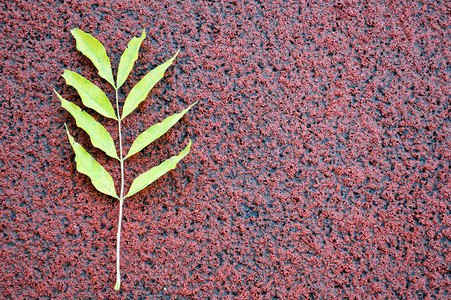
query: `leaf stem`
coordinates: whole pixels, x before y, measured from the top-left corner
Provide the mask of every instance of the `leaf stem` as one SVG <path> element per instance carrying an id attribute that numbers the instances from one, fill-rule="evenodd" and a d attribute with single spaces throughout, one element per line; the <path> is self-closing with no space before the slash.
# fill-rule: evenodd
<path id="1" fill-rule="evenodd" d="M 118 89 L 115 87 L 116 95 L 116 104 L 118 120 L 119 142 L 120 160 L 121 178 L 120 199 L 120 204 L 119 219 L 117 237 L 117 249 L 116 253 L 117 257 L 117 274 L 116 283 L 114 288 L 117 292 L 120 288 L 120 278 L 121 280 L 120 271 L 120 246 L 121 228 L 123 209 L 123 204 L 124 196 L 123 198 L 124 184 L 124 159 L 122 153 L 122 147 L 121 124 L 121 119 L 119 109 L 118 93 Z"/>

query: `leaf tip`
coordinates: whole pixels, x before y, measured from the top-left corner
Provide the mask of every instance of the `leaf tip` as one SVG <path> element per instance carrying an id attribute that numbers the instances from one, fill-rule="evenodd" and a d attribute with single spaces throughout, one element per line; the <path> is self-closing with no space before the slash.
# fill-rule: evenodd
<path id="1" fill-rule="evenodd" d="M 72 30 L 71 28 L 71 33 L 74 38 L 79 35 L 80 32 L 84 32 L 83 31 L 77 28 L 73 28 Z"/>
<path id="2" fill-rule="evenodd" d="M 70 134 L 66 123 L 64 123 L 64 124 L 66 131 L 67 135 L 71 145 L 73 145 L 74 140 L 73 139 L 73 138 Z"/>
<path id="3" fill-rule="evenodd" d="M 65 99 L 54 89 L 53 89 L 57 96 L 61 102 L 62 104 L 64 100 L 65 102 Z"/>

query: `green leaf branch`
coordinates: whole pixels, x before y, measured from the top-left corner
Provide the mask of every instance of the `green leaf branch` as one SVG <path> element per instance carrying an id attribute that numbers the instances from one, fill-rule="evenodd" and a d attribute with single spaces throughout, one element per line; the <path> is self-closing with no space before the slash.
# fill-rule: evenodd
<path id="1" fill-rule="evenodd" d="M 192 108 L 197 102 L 192 104 L 181 112 L 167 117 L 163 121 L 152 126 L 138 136 L 124 157 L 123 152 L 121 121 L 126 117 L 146 99 L 150 91 L 163 76 L 168 67 L 172 64 L 179 52 L 162 64 L 153 69 L 134 86 L 125 100 L 121 114 L 119 110 L 119 102 L 118 91 L 128 77 L 138 56 L 139 49 L 146 36 L 144 29 L 140 38 L 135 37 L 129 42 L 127 47 L 120 59 L 116 83 L 114 80 L 110 61 L 102 44 L 95 38 L 79 29 L 73 29 L 71 32 L 76 41 L 76 46 L 79 51 L 89 58 L 98 71 L 99 75 L 115 88 L 116 113 L 111 103 L 103 91 L 89 80 L 72 71 L 64 70 L 63 77 L 67 84 L 75 88 L 85 106 L 108 118 L 118 121 L 119 147 L 119 156 L 114 141 L 107 130 L 89 114 L 78 106 L 64 99 L 59 93 L 55 91 L 62 105 L 74 118 L 77 126 L 84 130 L 88 135 L 93 146 L 101 150 L 111 157 L 119 161 L 121 177 L 120 188 L 120 194 L 117 195 L 112 176 L 79 144 L 74 140 L 66 126 L 66 131 L 71 145 L 75 154 L 76 170 L 89 177 L 94 187 L 100 192 L 113 197 L 119 200 L 119 219 L 117 237 L 117 248 L 116 257 L 117 277 L 114 289 L 119 290 L 121 285 L 120 266 L 120 246 L 121 228 L 124 200 L 145 188 L 160 177 L 176 167 L 179 162 L 189 153 L 191 145 L 191 139 L 188 144 L 179 154 L 168 159 L 140 175 L 134 179 L 127 194 L 124 196 L 124 161 L 131 156 L 139 152 L 164 134 Z"/>

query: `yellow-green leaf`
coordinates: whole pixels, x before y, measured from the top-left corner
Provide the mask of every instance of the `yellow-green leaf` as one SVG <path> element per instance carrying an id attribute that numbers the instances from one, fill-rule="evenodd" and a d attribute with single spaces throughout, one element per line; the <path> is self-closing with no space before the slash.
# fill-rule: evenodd
<path id="1" fill-rule="evenodd" d="M 138 53 L 140 46 L 142 42 L 146 37 L 145 31 L 144 29 L 140 38 L 134 37 L 128 44 L 128 46 L 125 50 L 121 57 L 118 69 L 117 80 L 117 89 L 119 89 L 128 77 L 132 69 L 134 64 L 138 57 Z"/>
<path id="2" fill-rule="evenodd" d="M 113 180 L 110 174 L 79 144 L 75 142 L 73 138 L 70 134 L 66 126 L 67 134 L 72 147 L 75 153 L 76 168 L 79 172 L 88 176 L 94 186 L 98 191 L 111 196 L 115 198 L 119 198 L 116 193 Z"/>
<path id="3" fill-rule="evenodd" d="M 163 135 L 177 122 L 197 103 L 197 101 L 181 112 L 170 116 L 165 119 L 161 122 L 154 125 L 139 135 L 133 143 L 127 155 L 124 159 L 125 159 L 137 153 L 143 149 L 157 139 Z"/>
<path id="4" fill-rule="evenodd" d="M 86 112 L 76 105 L 62 98 L 60 94 L 55 91 L 61 102 L 62 107 L 64 108 L 75 118 L 77 126 L 81 128 L 89 135 L 92 145 L 102 150 L 108 155 L 113 158 L 119 159 L 114 143 L 113 139 L 105 128 L 91 116 Z"/>
<path id="5" fill-rule="evenodd" d="M 140 80 L 133 88 L 130 92 L 125 101 L 122 113 L 121 119 L 123 119 L 129 114 L 143 101 L 144 101 L 150 91 L 155 85 L 164 75 L 164 73 L 167 69 L 172 63 L 180 51 L 178 50 L 175 55 L 168 60 L 151 71 Z"/>
<path id="6" fill-rule="evenodd" d="M 100 42 L 89 34 L 82 31 L 82 30 L 76 28 L 71 30 L 72 34 L 76 40 L 76 46 L 78 50 L 88 57 L 97 69 L 99 75 L 110 83 L 114 88 L 115 85 L 112 73 L 111 64 L 104 47 Z"/>
<path id="7" fill-rule="evenodd" d="M 117 120 L 114 110 L 109 100 L 102 90 L 95 85 L 91 82 L 82 76 L 74 72 L 65 69 L 62 76 L 65 80 L 67 84 L 75 88 L 78 92 L 84 105 L 88 107 L 93 109 L 104 116 L 110 118 Z"/>
<path id="8" fill-rule="evenodd" d="M 137 177 L 133 182 L 131 186 L 129 191 L 125 197 L 129 197 L 145 188 L 160 177 L 176 167 L 177 163 L 185 157 L 189 153 L 191 145 L 191 139 L 187 146 L 176 156 L 174 156 L 166 160 L 158 166 L 154 167 L 142 174 Z"/>

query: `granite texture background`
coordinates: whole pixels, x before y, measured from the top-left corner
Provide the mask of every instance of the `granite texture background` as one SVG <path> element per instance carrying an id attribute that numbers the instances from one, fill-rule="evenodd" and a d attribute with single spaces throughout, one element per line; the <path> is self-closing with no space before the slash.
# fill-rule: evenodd
<path id="1" fill-rule="evenodd" d="M 443 1 L 102 1 L 0 1 L 0 112 L 0 298 L 10 299 L 450 299 L 451 230 L 450 195 L 451 122 L 450 117 L 450 4 Z M 119 203 L 95 190 L 87 177 L 75 171 L 74 156 L 63 126 L 66 121 L 73 135 L 112 175 L 118 187 L 120 176 L 118 163 L 91 146 L 88 136 L 75 126 L 75 121 L 62 107 L 52 88 L 76 104 L 82 104 L 75 90 L 64 83 L 63 68 L 79 72 L 97 84 L 113 99 L 114 91 L 97 73 L 93 65 L 76 48 L 70 30 L 76 27 L 92 34 L 105 45 L 115 74 L 121 55 L 130 39 L 146 28 L 147 34 L 136 65 L 120 94 L 122 100 L 143 75 L 181 49 L 179 57 L 140 107 L 124 121 L 125 150 L 142 130 L 198 100 L 198 104 L 169 133 L 126 162 L 126 191 L 133 177 L 181 150 L 191 137 L 193 149 L 177 168 L 125 202 L 122 238 L 122 290 L 115 293 L 115 249 Z M 117 123 L 90 111 L 118 141 Z"/>

